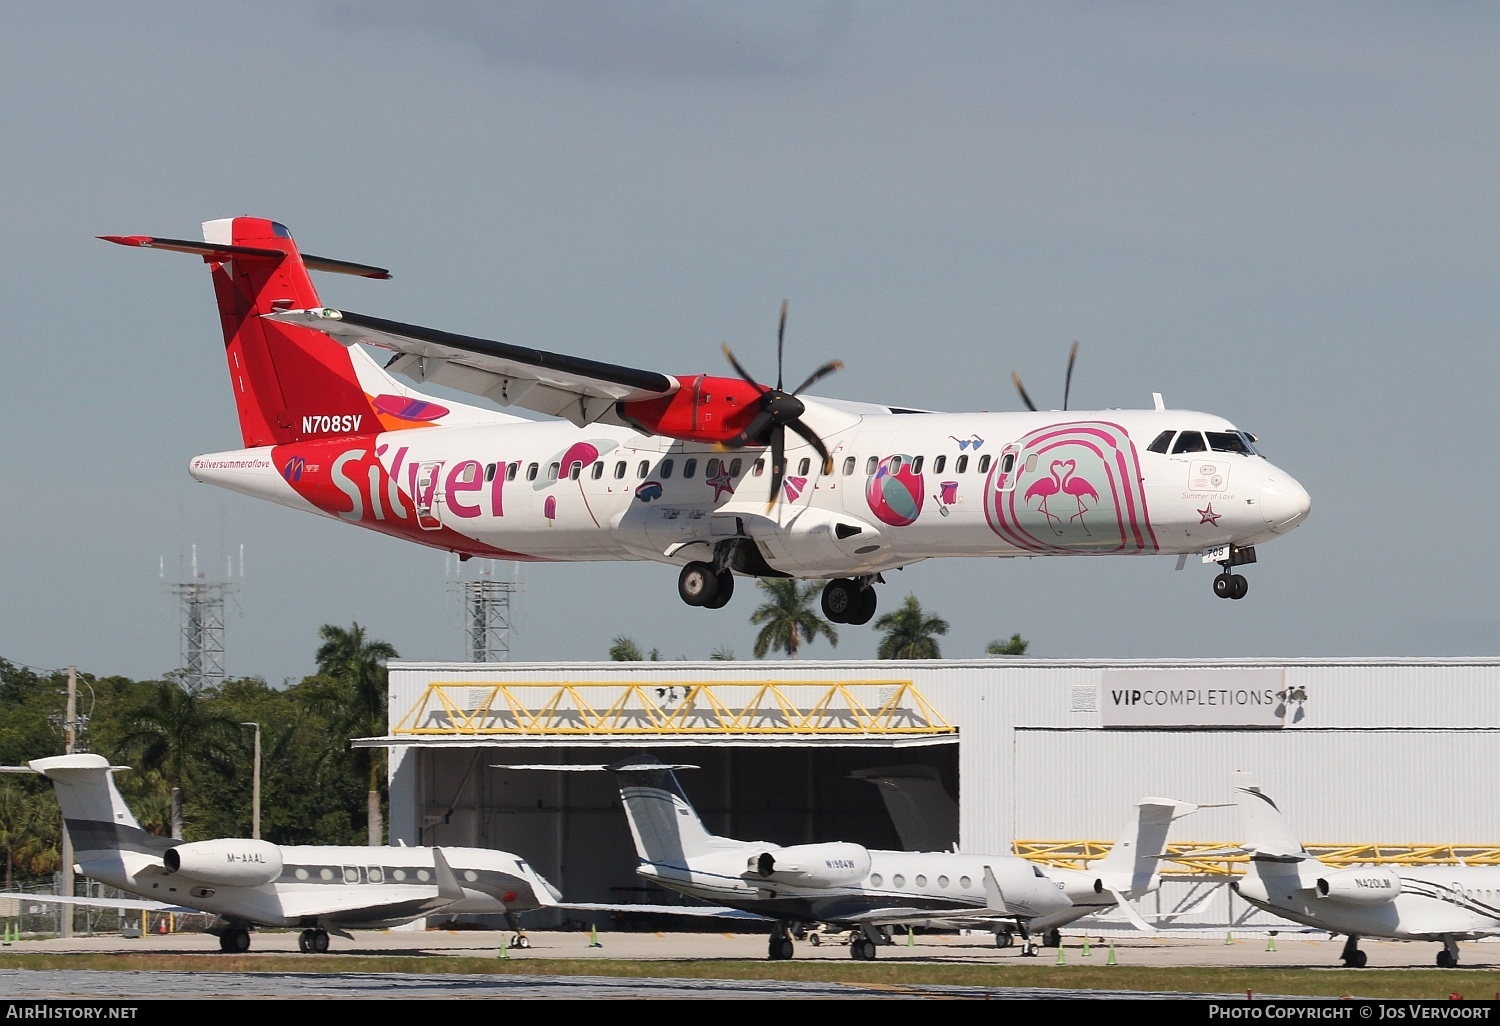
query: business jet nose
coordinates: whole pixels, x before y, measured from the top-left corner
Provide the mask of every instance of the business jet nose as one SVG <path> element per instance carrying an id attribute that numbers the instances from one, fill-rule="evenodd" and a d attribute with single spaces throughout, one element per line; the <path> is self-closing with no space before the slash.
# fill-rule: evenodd
<path id="1" fill-rule="evenodd" d="M 1311 502 L 1309 494 L 1296 480 L 1283 473 L 1277 473 L 1263 482 L 1259 504 L 1261 513 L 1269 529 L 1278 534 L 1287 534 L 1306 519 L 1310 512 Z"/>

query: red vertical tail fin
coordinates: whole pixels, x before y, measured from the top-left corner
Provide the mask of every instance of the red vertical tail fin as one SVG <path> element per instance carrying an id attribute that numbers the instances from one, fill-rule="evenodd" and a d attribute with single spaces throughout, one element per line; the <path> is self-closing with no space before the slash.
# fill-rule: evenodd
<path id="1" fill-rule="evenodd" d="M 211 269 L 222 326 L 231 380 L 245 445 L 254 447 L 341 435 L 373 434 L 382 430 L 381 419 L 361 382 L 352 351 L 325 334 L 305 327 L 268 320 L 261 315 L 281 310 L 314 308 L 322 306 L 308 274 L 308 268 L 383 278 L 390 277 L 384 269 L 302 255 L 285 226 L 263 218 L 241 217 L 204 222 L 204 243 L 140 236 L 102 237 L 121 244 L 200 254 Z"/>

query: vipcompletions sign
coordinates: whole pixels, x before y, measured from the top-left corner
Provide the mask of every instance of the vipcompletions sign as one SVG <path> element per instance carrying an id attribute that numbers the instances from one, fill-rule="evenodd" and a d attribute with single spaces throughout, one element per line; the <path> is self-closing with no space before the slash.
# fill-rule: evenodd
<path id="1" fill-rule="evenodd" d="M 1281 728 L 1285 711 L 1283 670 L 1279 668 L 1186 668 L 1182 669 L 1130 669 L 1104 670 L 1099 697 L 1103 727 L 1170 727 L 1219 726 L 1253 728 Z"/>

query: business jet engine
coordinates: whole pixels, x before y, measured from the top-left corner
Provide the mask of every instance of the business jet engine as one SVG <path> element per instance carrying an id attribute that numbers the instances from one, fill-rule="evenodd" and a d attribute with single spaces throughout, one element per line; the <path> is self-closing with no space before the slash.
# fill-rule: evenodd
<path id="1" fill-rule="evenodd" d="M 829 842 L 776 849 L 751 856 L 748 861 L 745 877 L 798 886 L 829 887 L 853 884 L 863 880 L 870 873 L 871 855 L 862 845 L 844 842 Z"/>
<path id="2" fill-rule="evenodd" d="M 163 866 L 168 874 L 177 874 L 203 883 L 221 886 L 256 886 L 271 882 L 281 875 L 283 863 L 279 846 L 262 840 L 240 839 L 218 839 L 177 845 L 163 854 Z"/>
<path id="3" fill-rule="evenodd" d="M 1394 899 L 1401 891 L 1401 877 L 1389 869 L 1367 868 L 1356 868 L 1333 873 L 1316 880 L 1316 893 L 1321 898 L 1351 905 L 1370 906 L 1385 904 Z"/>

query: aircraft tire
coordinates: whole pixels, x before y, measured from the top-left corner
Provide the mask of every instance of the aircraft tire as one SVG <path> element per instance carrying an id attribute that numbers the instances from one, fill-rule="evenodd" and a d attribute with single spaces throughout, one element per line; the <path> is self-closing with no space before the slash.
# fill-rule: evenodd
<path id="1" fill-rule="evenodd" d="M 997 948 L 1008 948 L 1014 945 L 1014 937 L 1012 933 L 1008 931 L 1001 931 L 996 933 L 995 938 L 995 943 Z"/>
<path id="2" fill-rule="evenodd" d="M 1216 575 L 1213 581 L 1213 591 L 1217 598 L 1231 598 L 1234 592 L 1233 575 L 1226 572 Z"/>
<path id="3" fill-rule="evenodd" d="M 311 930 L 303 930 L 298 937 L 298 950 L 302 953 L 309 953 L 310 949 L 309 943 Z"/>
<path id="4" fill-rule="evenodd" d="M 1345 961 L 1346 968 L 1365 968 L 1367 964 L 1367 953 L 1361 950 L 1352 953 Z"/>
<path id="5" fill-rule="evenodd" d="M 324 930 L 320 929 L 312 930 L 312 935 L 309 940 L 309 948 L 311 952 L 320 954 L 328 952 L 329 947 L 329 934 Z"/>
<path id="6" fill-rule="evenodd" d="M 768 960 L 791 960 L 794 956 L 794 945 L 790 938 L 784 935 L 773 934 L 769 942 L 768 955 Z"/>
<path id="7" fill-rule="evenodd" d="M 691 606 L 704 606 L 711 603 L 717 591 L 718 579 L 710 564 L 699 561 L 693 561 L 685 565 L 679 576 L 679 595 L 685 603 Z"/>
<path id="8" fill-rule="evenodd" d="M 1248 592 L 1248 581 L 1243 575 L 1235 574 L 1232 577 L 1232 588 L 1229 597 L 1234 600 L 1238 600 L 1244 598 Z"/>
<path id="9" fill-rule="evenodd" d="M 714 609 L 722 608 L 729 602 L 734 590 L 734 580 L 733 573 L 726 569 L 716 574 L 716 590 L 713 598 L 703 604 L 705 608 Z"/>
<path id="10" fill-rule="evenodd" d="M 234 927 L 225 931 L 220 937 L 220 943 L 221 951 L 237 954 L 247 952 L 251 946 L 250 934 L 246 928 Z"/>
<path id="11" fill-rule="evenodd" d="M 824 615 L 829 621 L 836 623 L 851 623 L 851 617 L 860 610 L 860 588 L 855 581 L 844 578 L 835 578 L 827 583 L 823 591 L 821 604 Z"/>
<path id="12" fill-rule="evenodd" d="M 1045 931 L 1042 941 L 1042 947 L 1054 948 L 1058 948 L 1062 946 L 1062 938 L 1059 930 L 1055 929 Z"/>
<path id="13" fill-rule="evenodd" d="M 1438 951 L 1436 958 L 1436 966 L 1440 968 L 1456 968 L 1458 964 L 1457 958 L 1453 956 L 1445 948 Z"/>
<path id="14" fill-rule="evenodd" d="M 878 604 L 878 597 L 873 588 L 867 587 L 860 592 L 858 610 L 845 622 L 851 625 L 863 625 L 867 623 L 874 617 Z"/>
<path id="15" fill-rule="evenodd" d="M 877 949 L 874 942 L 864 937 L 859 937 L 850 946 L 851 957 L 857 960 L 875 960 L 877 956 Z"/>

